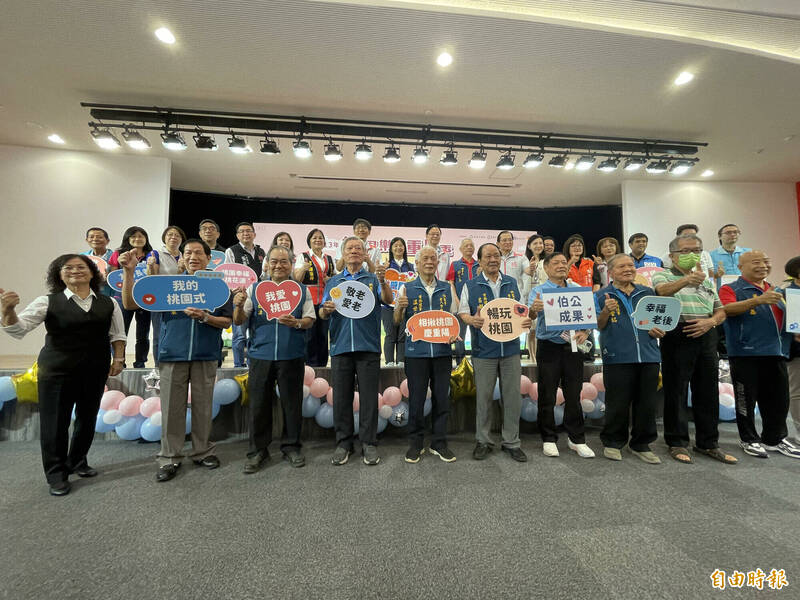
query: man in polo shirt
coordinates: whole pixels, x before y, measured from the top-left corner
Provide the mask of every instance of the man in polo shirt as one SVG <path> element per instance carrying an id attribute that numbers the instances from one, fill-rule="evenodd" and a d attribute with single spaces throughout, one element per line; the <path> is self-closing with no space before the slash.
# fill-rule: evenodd
<path id="1" fill-rule="evenodd" d="M 220 233 L 219 225 L 214 221 L 210 219 L 205 219 L 199 223 L 199 236 L 209 247 L 212 251 L 216 250 L 217 251 L 225 252 L 226 248 L 218 244 L 218 240 Z"/>
<path id="2" fill-rule="evenodd" d="M 471 238 L 464 238 L 461 242 L 459 248 L 463 258 L 451 263 L 447 276 L 447 280 L 451 282 L 453 297 L 457 300 L 460 298 L 462 290 L 466 282 L 473 279 L 479 273 L 479 264 L 474 258 L 475 247 L 474 242 Z M 460 334 L 460 339 L 455 342 L 454 356 L 457 363 L 461 361 L 465 355 L 465 345 L 463 340 L 466 334 L 465 326 L 460 317 L 457 317 L 459 322 Z"/>
<path id="3" fill-rule="evenodd" d="M 708 279 L 699 264 L 703 241 L 697 235 L 687 234 L 674 238 L 669 245 L 672 270 L 653 273 L 652 280 L 656 293 L 661 296 L 674 296 L 682 302 L 679 325 L 662 338 L 661 347 L 664 394 L 664 436 L 672 458 L 683 463 L 692 463 L 692 458 L 687 448 L 689 441 L 688 416 L 688 388 L 691 382 L 693 412 L 696 431 L 694 450 L 728 464 L 738 463 L 736 458 L 720 450 L 718 446 L 719 434 L 718 430 L 719 412 L 717 333 L 715 328 L 725 320 L 725 313 L 714 286 Z"/>
<path id="4" fill-rule="evenodd" d="M 114 251 L 108 248 L 108 244 L 110 240 L 107 231 L 99 227 L 92 227 L 86 231 L 86 241 L 90 249 L 82 254 L 97 257 L 107 262 Z M 115 292 L 106 282 L 101 288 L 102 295 L 113 296 Z M 104 279 L 107 273 L 103 273 Z"/>
<path id="5" fill-rule="evenodd" d="M 710 252 L 711 257 L 714 266 L 716 270 L 715 274 L 718 284 L 718 288 L 722 284 L 721 279 L 723 275 L 742 275 L 739 266 L 740 258 L 743 253 L 751 251 L 751 248 L 739 247 L 737 244 L 741 231 L 737 225 L 733 224 L 725 224 L 718 231 L 718 237 L 720 242 L 720 246 Z"/>
<path id="6" fill-rule="evenodd" d="M 435 276 L 440 281 L 446 281 L 449 272 L 450 262 L 450 255 L 442 249 L 439 245 L 441 238 L 441 228 L 436 224 L 431 224 L 426 229 L 426 241 L 425 246 L 431 247 L 436 251 L 437 265 Z M 415 265 L 419 263 L 420 255 L 422 248 L 416 254 L 414 259 Z"/>
<path id="7" fill-rule="evenodd" d="M 501 254 L 500 273 L 514 278 L 517 284 L 519 290 L 523 290 L 523 277 L 525 269 L 529 263 L 528 259 L 522 254 L 515 253 L 513 249 L 514 239 L 513 234 L 509 231 L 501 231 L 497 237 L 497 245 Z"/>
<path id="8" fill-rule="evenodd" d="M 641 232 L 635 233 L 629 237 L 628 242 L 630 250 L 630 255 L 634 260 L 634 265 L 636 269 L 644 267 L 657 267 L 661 268 L 663 264 L 660 258 L 645 253 L 649 241 L 647 235 Z"/>
<path id="9" fill-rule="evenodd" d="M 736 420 L 744 452 L 755 457 L 768 458 L 768 451 L 781 453 L 794 458 L 800 458 L 800 449 L 786 439 L 788 432 L 786 422 L 789 409 L 789 389 L 786 359 L 788 359 L 792 334 L 784 331 L 784 296 L 765 280 L 771 271 L 770 259 L 762 250 L 744 252 L 740 257 L 738 266 L 742 274 L 737 280 L 720 288 L 719 295 L 726 312 L 725 330 L 736 404 Z M 763 425 L 761 436 L 756 432 L 754 411 L 757 404 L 759 408 Z"/>
<path id="10" fill-rule="evenodd" d="M 702 251 L 700 265 L 709 277 L 715 277 L 715 269 L 710 254 L 706 249 Z M 682 224 L 677 227 L 675 235 L 680 236 L 684 234 L 699 234 L 699 228 L 696 224 L 690 223 Z M 668 269 L 672 268 L 673 264 L 668 253 L 661 257 L 663 268 Z"/>
<path id="11" fill-rule="evenodd" d="M 370 222 L 363 218 L 357 218 L 353 223 L 353 228 L 354 236 L 362 240 L 365 248 L 365 256 L 363 264 L 363 269 L 372 273 L 376 273 L 376 268 L 381 262 L 381 253 L 378 247 L 369 248 L 368 239 L 372 227 Z M 341 272 L 345 267 L 346 261 L 343 255 L 343 249 L 345 238 L 339 246 L 336 253 L 335 259 L 335 265 L 337 272 Z"/>

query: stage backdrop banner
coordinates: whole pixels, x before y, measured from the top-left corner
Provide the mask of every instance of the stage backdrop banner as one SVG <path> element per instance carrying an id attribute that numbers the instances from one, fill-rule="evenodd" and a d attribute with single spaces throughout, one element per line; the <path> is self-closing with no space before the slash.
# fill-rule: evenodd
<path id="1" fill-rule="evenodd" d="M 274 236 L 279 232 L 288 232 L 293 241 L 295 254 L 307 251 L 306 237 L 312 229 L 317 228 L 323 231 L 326 239 L 326 253 L 335 256 L 339 245 L 344 238 L 353 235 L 352 225 L 331 225 L 264 223 L 255 223 L 256 243 L 268 250 Z M 408 258 L 412 262 L 417 251 L 425 244 L 425 227 L 401 227 L 373 226 L 368 241 L 369 247 L 378 247 L 382 253 L 383 262 L 388 261 L 390 241 L 395 237 L 401 237 L 406 241 Z M 452 261 L 460 258 L 459 245 L 462 239 L 469 237 L 473 239 L 476 253 L 481 244 L 488 242 L 496 243 L 498 230 L 462 229 L 443 228 L 440 245 L 450 256 Z M 514 236 L 514 249 L 516 253 L 524 254 L 527 238 L 535 232 L 531 231 L 510 230 Z"/>

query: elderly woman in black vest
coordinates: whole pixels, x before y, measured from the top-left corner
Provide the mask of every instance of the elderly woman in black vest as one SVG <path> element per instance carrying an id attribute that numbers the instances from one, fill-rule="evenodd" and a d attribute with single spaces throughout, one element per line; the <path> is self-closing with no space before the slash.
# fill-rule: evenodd
<path id="1" fill-rule="evenodd" d="M 38 357 L 38 387 L 40 422 L 40 435 L 43 464 L 51 495 L 61 496 L 68 494 L 71 488 L 68 477 L 72 472 L 81 477 L 92 477 L 98 474 L 87 462 L 87 455 L 93 439 L 97 415 L 107 377 L 119 374 L 123 368 L 126 339 L 122 314 L 118 304 L 100 292 L 103 279 L 96 266 L 87 256 L 66 254 L 55 259 L 49 266 L 46 279 L 50 294 L 35 299 L 18 315 L 15 309 L 20 300 L 17 292 L 0 290 L 1 325 L 4 331 L 18 339 L 44 322 L 47 332 L 45 343 Z M 67 440 L 73 406 L 75 410 L 75 421 L 71 443 Z M 108 350 L 113 345 L 113 362 Z"/>

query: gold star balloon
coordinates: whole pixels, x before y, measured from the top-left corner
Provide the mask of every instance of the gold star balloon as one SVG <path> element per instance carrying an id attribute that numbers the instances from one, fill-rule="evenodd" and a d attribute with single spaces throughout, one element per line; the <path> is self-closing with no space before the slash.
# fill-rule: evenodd
<path id="1" fill-rule="evenodd" d="M 465 357 L 457 367 L 451 371 L 450 382 L 450 391 L 452 401 L 465 400 L 470 400 L 474 401 L 476 397 L 476 390 L 474 380 L 474 372 L 473 367 L 469 360 Z"/>
<path id="2" fill-rule="evenodd" d="M 25 373 L 11 376 L 12 382 L 15 388 L 18 402 L 22 402 L 38 403 L 38 364 L 35 362 Z"/>
<path id="3" fill-rule="evenodd" d="M 235 376 L 234 379 L 239 385 L 241 390 L 241 405 L 245 406 L 248 402 L 248 377 L 249 373 L 248 372 Z"/>

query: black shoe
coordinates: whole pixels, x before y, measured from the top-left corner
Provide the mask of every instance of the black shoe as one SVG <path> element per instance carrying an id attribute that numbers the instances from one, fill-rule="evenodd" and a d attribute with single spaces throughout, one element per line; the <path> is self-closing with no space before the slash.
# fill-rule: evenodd
<path id="1" fill-rule="evenodd" d="M 198 466 L 202 466 L 211 469 L 215 469 L 220 466 L 220 462 L 218 458 L 213 455 L 209 455 L 202 459 L 198 460 L 193 460 L 193 463 Z"/>
<path id="2" fill-rule="evenodd" d="M 145 363 L 143 362 L 134 362 L 133 364 L 133 368 L 141 369 L 145 368 Z"/>
<path id="3" fill-rule="evenodd" d="M 64 496 L 70 493 L 71 488 L 71 484 L 66 480 L 50 484 L 49 489 L 49 493 L 54 496 Z"/>
<path id="4" fill-rule="evenodd" d="M 405 462 L 415 464 L 419 462 L 421 457 L 422 451 L 418 448 L 411 446 L 407 451 L 404 458 Z"/>
<path id="5" fill-rule="evenodd" d="M 163 482 L 168 481 L 172 479 L 176 476 L 177 472 L 180 467 L 180 463 L 176 464 L 175 463 L 164 465 L 159 467 L 156 478 L 158 482 Z"/>
<path id="6" fill-rule="evenodd" d="M 72 469 L 72 473 L 73 473 L 83 478 L 87 478 L 94 477 L 98 475 L 98 471 L 88 465 L 85 463 L 81 465 Z"/>
<path id="7" fill-rule="evenodd" d="M 442 461 L 447 462 L 453 462 L 457 459 L 453 452 L 446 446 L 441 448 L 435 448 L 431 447 L 430 452 L 434 455 L 439 457 Z"/>
<path id="8" fill-rule="evenodd" d="M 291 450 L 284 453 L 284 459 L 288 461 L 291 467 L 296 468 L 300 468 L 306 465 L 304 456 L 300 452 L 296 450 Z"/>
<path id="9" fill-rule="evenodd" d="M 482 460 L 486 459 L 491 451 L 491 446 L 478 442 L 475 447 L 473 451 L 473 458 L 476 460 Z"/>
<path id="10" fill-rule="evenodd" d="M 264 462 L 268 461 L 270 457 L 268 452 L 264 453 L 260 452 L 255 455 L 248 457 L 245 463 L 243 470 L 244 474 L 252 474 L 258 472 Z"/>
<path id="11" fill-rule="evenodd" d="M 508 453 L 512 459 L 518 462 L 527 462 L 527 455 L 518 447 L 514 447 L 514 448 L 503 446 L 501 451 Z"/>

